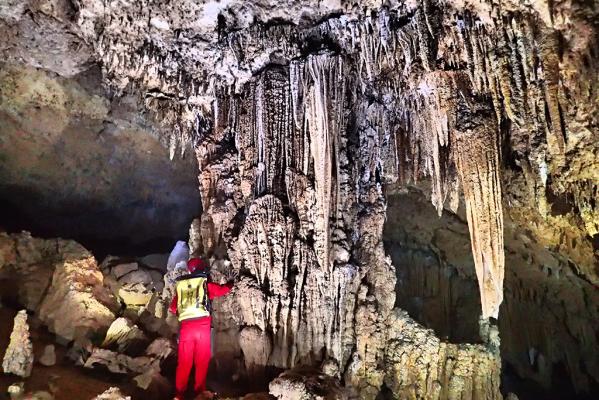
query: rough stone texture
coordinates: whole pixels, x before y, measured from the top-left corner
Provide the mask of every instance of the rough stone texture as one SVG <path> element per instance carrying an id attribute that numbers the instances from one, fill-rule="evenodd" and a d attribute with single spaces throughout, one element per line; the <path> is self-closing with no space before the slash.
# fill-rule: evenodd
<path id="1" fill-rule="evenodd" d="M 563 384 L 553 378 L 564 364 L 567 370 L 560 376 L 567 377 L 580 392 L 588 390 L 596 379 L 596 344 L 599 295 L 595 287 L 570 270 L 568 258 L 550 251 L 533 240 L 524 228 L 507 218 L 505 229 L 506 264 L 505 277 L 505 299 L 500 310 L 499 327 L 501 335 L 501 356 L 519 375 L 539 383 L 549 391 L 563 390 Z M 441 218 L 437 217 L 422 190 L 412 189 L 403 193 L 393 192 L 389 197 L 388 219 L 385 226 L 385 241 L 397 270 L 397 305 L 406 310 L 414 319 L 435 330 L 438 336 L 462 343 L 478 340 L 479 325 L 476 316 L 481 304 L 476 296 L 477 287 L 465 213 L 447 213 Z M 562 397 L 573 396 L 563 392 Z"/>
<path id="2" fill-rule="evenodd" d="M 115 387 L 111 387 L 101 394 L 95 397 L 91 400 L 131 400 L 131 396 L 124 396 L 121 392 L 119 388 Z"/>
<path id="3" fill-rule="evenodd" d="M 128 311 L 138 311 L 149 305 L 153 298 L 164 289 L 164 276 L 160 269 L 152 269 L 136 262 L 129 262 L 110 256 L 101 264 L 105 266 L 102 269 L 105 279 L 105 285 L 109 287 L 114 296 L 119 299 L 120 303 L 125 305 Z"/>
<path id="4" fill-rule="evenodd" d="M 37 316 L 53 332 L 65 339 L 70 340 L 108 328 L 114 317 L 113 313 L 117 307 L 115 299 L 103 285 L 103 277 L 93 256 L 84 248 L 76 242 L 62 239 L 52 239 L 46 240 L 32 237 L 27 231 L 19 234 L 8 235 L 0 232 L 0 246 L 3 263 L 0 267 L 0 277 L 10 280 L 17 294 L 17 301 L 25 306 Z"/>
<path id="5" fill-rule="evenodd" d="M 114 276 L 117 279 L 119 279 L 130 272 L 138 270 L 138 264 L 136 263 L 129 263 L 125 264 L 121 264 L 114 266 L 110 269 L 110 271 Z"/>
<path id="6" fill-rule="evenodd" d="M 12 332 L 10 336 L 10 340 L 3 359 L 2 366 L 4 373 L 9 373 L 26 378 L 30 376 L 32 370 L 34 358 L 32 344 L 29 335 L 29 326 L 27 323 L 27 314 L 26 310 L 20 310 L 14 318 L 14 323 Z"/>
<path id="7" fill-rule="evenodd" d="M 14 230 L 27 229 L 44 236 L 77 238 L 88 247 L 94 243 L 102 252 L 110 244 L 110 250 L 122 254 L 133 254 L 131 244 L 143 245 L 151 240 L 154 249 L 178 239 L 199 211 L 195 161 L 193 157 L 169 161 L 168 151 L 159 140 L 159 128 L 141 108 L 143 104 L 134 94 L 116 99 L 102 89 L 100 71 L 95 68 L 69 79 L 21 65 L 1 63 L 0 68 L 0 201 L 2 205 L 0 225 Z M 0 38 L 0 50 L 7 44 Z"/>
<path id="8" fill-rule="evenodd" d="M 392 391 L 394 399 L 493 399 L 502 398 L 499 389 L 499 373 L 502 366 L 498 351 L 494 352 L 480 345 L 464 344 L 453 344 L 440 341 L 431 330 L 424 329 L 402 311 L 397 311 L 390 319 L 390 330 L 384 360 L 386 367 L 385 385 Z"/>
<path id="9" fill-rule="evenodd" d="M 47 289 L 50 285 L 55 263 L 60 261 L 63 257 L 60 250 L 71 247 L 69 242 L 58 239 L 46 240 L 34 238 L 27 232 L 11 235 L 1 232 L 0 237 L 0 277 L 11 280 L 16 290 L 17 300 L 31 311 L 36 311 Z M 14 296 L 15 292 L 10 293 Z"/>
<path id="10" fill-rule="evenodd" d="M 74 242 L 68 242 L 71 247 L 62 249 L 63 259 L 55 265 L 52 282 L 39 307 L 38 314 L 39 319 L 47 325 L 50 331 L 63 338 L 69 340 L 85 337 L 107 329 L 115 318 L 114 311 L 116 304 L 113 296 L 103 285 L 103 276 L 93 256 L 81 246 Z"/>
<path id="11" fill-rule="evenodd" d="M 24 382 L 19 382 L 21 383 L 16 383 L 11 385 L 7 388 L 7 392 L 12 400 L 20 400 L 25 392 L 24 387 Z"/>
<path id="12" fill-rule="evenodd" d="M 98 348 L 94 348 L 85 362 L 84 367 L 87 368 L 93 368 L 99 365 L 106 367 L 111 373 L 125 374 L 134 373 L 141 374 L 153 367 L 153 364 L 159 362 L 148 356 L 132 357 L 109 350 Z"/>
<path id="13" fill-rule="evenodd" d="M 296 369 L 297 370 L 286 371 L 280 375 L 269 384 L 269 393 L 278 399 L 293 400 L 340 400 L 349 399 L 350 397 L 346 390 L 342 387 L 338 381 L 331 377 L 315 371 Z"/>
<path id="14" fill-rule="evenodd" d="M 496 2 L 390 1 L 381 8 L 379 2 L 241 1 L 199 3 L 190 0 L 101 3 L 95 0 L 81 0 L 67 28 L 91 46 L 93 57 L 102 63 L 103 79 L 118 97 L 136 89 L 143 94 L 145 107 L 155 113 L 164 125 L 171 156 L 193 144 L 198 163 L 203 214 L 194 230 L 192 248 L 208 256 L 223 280 L 227 268 L 240 278 L 231 296 L 215 301 L 216 357 L 254 367 L 257 362 L 281 368 L 325 363 L 328 371 L 336 371 L 364 399 L 374 399 L 393 374 L 383 368 L 398 311 L 394 309 L 395 268 L 382 246 L 387 184 L 408 185 L 430 180 L 429 196 L 437 211 L 465 209 L 479 290 L 481 315 L 497 318 L 504 295 L 504 223 L 513 223 L 528 231 L 532 242 L 547 249 L 548 270 L 563 271 L 550 258 L 570 259 L 563 268 L 593 286 L 599 281 L 596 265 L 598 182 L 597 98 L 597 9 L 575 1 Z M 421 380 L 422 391 L 408 395 L 444 398 L 499 397 L 496 348 L 446 345 L 415 325 L 410 334 L 423 336 L 431 349 L 448 348 L 466 358 L 490 357 L 481 370 L 447 368 L 445 357 L 434 358 L 437 366 L 405 365 L 415 377 L 431 368 L 447 379 L 431 385 Z M 2 9 L 2 20 L 20 23 L 25 9 Z M 405 354 L 419 337 L 394 342 L 394 354 Z M 167 282 L 157 313 L 162 313 L 168 300 Z M 257 339 L 263 348 L 251 348 L 249 338 Z M 586 391 L 584 382 L 575 388 Z"/>
<path id="15" fill-rule="evenodd" d="M 133 354 L 140 353 L 148 345 L 149 340 L 141 329 L 140 329 L 130 321 L 123 317 L 119 317 L 112 322 L 100 347 L 111 348 L 115 348 L 120 353 Z"/>

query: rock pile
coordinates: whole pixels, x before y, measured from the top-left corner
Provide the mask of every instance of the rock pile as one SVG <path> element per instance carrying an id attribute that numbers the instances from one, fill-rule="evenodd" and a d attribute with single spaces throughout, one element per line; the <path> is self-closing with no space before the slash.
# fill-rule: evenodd
<path id="1" fill-rule="evenodd" d="M 91 400 L 131 400 L 131 396 L 124 396 L 121 392 L 119 388 L 115 387 L 111 387 L 101 394 L 97 396 L 93 399 Z"/>
<path id="2" fill-rule="evenodd" d="M 162 265 L 156 269 L 147 267 L 139 262 L 129 262 L 114 257 L 110 257 L 102 263 L 102 271 L 105 276 L 107 286 L 111 289 L 111 291 L 127 309 L 136 310 L 147 306 L 151 299 L 154 293 L 162 291 L 164 287 L 163 274 L 164 274 Z"/>
<path id="3" fill-rule="evenodd" d="M 269 390 L 271 395 L 281 400 L 347 400 L 352 398 L 350 393 L 347 389 L 343 388 L 339 381 L 318 371 L 311 370 L 303 368 L 286 371 L 280 375 L 269 384 Z"/>
<path id="4" fill-rule="evenodd" d="M 19 302 L 32 312 L 54 333 L 67 341 L 92 335 L 106 330 L 115 317 L 114 313 L 118 308 L 115 299 L 104 286 L 104 279 L 93 256 L 84 248 L 76 242 L 62 239 L 51 239 L 47 240 L 34 238 L 27 232 L 11 235 L 0 232 L 0 276 L 10 277 L 15 286 Z"/>

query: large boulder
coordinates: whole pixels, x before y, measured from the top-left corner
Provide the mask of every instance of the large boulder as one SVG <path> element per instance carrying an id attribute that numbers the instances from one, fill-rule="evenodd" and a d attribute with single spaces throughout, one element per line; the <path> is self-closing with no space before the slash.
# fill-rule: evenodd
<path id="1" fill-rule="evenodd" d="M 33 238 L 28 231 L 10 235 L 4 232 L 0 234 L 0 277 L 8 277 L 14 284 L 10 293 L 5 294 L 12 297 L 30 311 L 35 311 L 39 305 L 45 292 L 51 281 L 55 261 L 60 258 L 59 245 L 61 239 L 48 240 Z"/>
<path id="2" fill-rule="evenodd" d="M 65 339 L 69 340 L 101 334 L 106 331 L 115 318 L 113 311 L 117 306 L 114 298 L 110 292 L 103 284 L 103 276 L 93 256 L 81 246 L 73 242 L 68 242 L 69 247 L 63 249 L 63 259 L 56 264 L 51 285 L 39 308 L 39 317 L 48 327 L 52 332 Z"/>
<path id="3" fill-rule="evenodd" d="M 114 319 L 114 312 L 118 307 L 115 298 L 104 286 L 104 281 L 95 259 L 86 249 L 76 242 L 62 239 L 41 239 L 32 237 L 28 231 L 15 234 L 0 233 L 0 276 L 9 277 L 14 284 L 10 293 L 17 301 L 29 310 L 35 313 L 37 317 L 62 339 L 69 340 L 84 336 L 90 336 L 97 331 L 105 331 Z"/>

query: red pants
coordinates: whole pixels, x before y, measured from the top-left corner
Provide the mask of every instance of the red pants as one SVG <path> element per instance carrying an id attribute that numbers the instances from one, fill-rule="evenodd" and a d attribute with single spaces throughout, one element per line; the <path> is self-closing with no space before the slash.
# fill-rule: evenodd
<path id="1" fill-rule="evenodd" d="M 205 382 L 211 355 L 211 339 L 210 334 L 211 320 L 210 316 L 198 319 L 183 321 L 181 322 L 178 350 L 178 362 L 176 372 L 176 395 L 182 399 L 187 387 L 190 373 L 193 365 L 195 364 L 195 380 L 194 389 L 196 393 L 206 390 Z"/>

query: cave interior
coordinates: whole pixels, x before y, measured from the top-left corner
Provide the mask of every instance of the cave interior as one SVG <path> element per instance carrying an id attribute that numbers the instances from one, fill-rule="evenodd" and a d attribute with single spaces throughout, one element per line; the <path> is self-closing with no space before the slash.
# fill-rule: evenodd
<path id="1" fill-rule="evenodd" d="M 460 400 L 599 399 L 599 3 L 591 0 L 352 0 L 114 0 L 0 0 L 0 303 L 0 399 L 93 400 L 173 399 L 181 324 L 169 308 L 190 257 L 205 260 L 211 283 L 233 286 L 229 294 L 211 300 L 210 358 L 206 393 L 193 393 L 194 399 Z"/>

